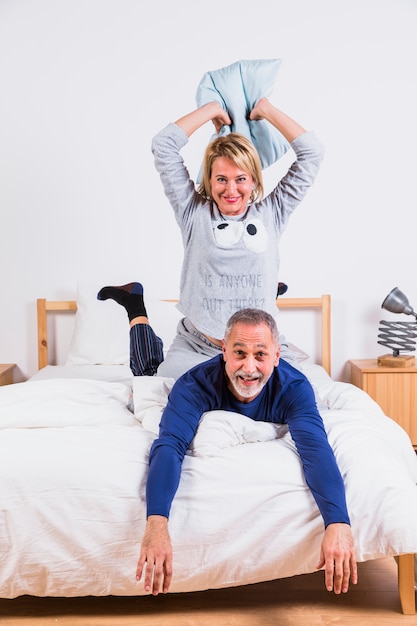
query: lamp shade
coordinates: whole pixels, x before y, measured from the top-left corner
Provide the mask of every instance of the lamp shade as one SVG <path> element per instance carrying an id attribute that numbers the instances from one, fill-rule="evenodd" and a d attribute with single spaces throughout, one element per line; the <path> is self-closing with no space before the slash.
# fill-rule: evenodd
<path id="1" fill-rule="evenodd" d="M 417 315 L 409 304 L 408 298 L 405 295 L 398 287 L 395 287 L 387 296 L 382 303 L 381 308 L 393 313 L 404 313 L 409 315 L 412 314 L 417 318 Z"/>

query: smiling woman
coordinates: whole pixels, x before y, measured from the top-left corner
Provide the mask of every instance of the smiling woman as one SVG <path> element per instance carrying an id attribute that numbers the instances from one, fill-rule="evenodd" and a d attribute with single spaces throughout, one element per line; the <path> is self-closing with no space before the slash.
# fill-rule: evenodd
<path id="1" fill-rule="evenodd" d="M 207 198 L 211 198 L 216 202 L 220 212 L 226 215 L 238 215 L 244 212 L 250 203 L 263 196 L 263 189 L 261 167 L 261 162 L 253 144 L 244 136 L 237 133 L 232 133 L 224 137 L 219 137 L 210 143 L 206 150 L 203 169 L 203 179 L 199 189 L 200 193 Z"/>
<path id="2" fill-rule="evenodd" d="M 184 252 L 178 307 L 184 317 L 178 328 L 177 336 L 158 369 L 158 374 L 176 378 L 190 367 L 214 355 L 213 346 L 217 347 L 217 355 L 227 320 L 235 311 L 249 306 L 263 309 L 275 317 L 277 313 L 275 304 L 280 265 L 279 244 L 281 236 L 290 216 L 315 180 L 323 155 L 323 147 L 315 136 L 273 105 L 266 97 L 261 97 L 248 114 L 252 124 L 263 124 L 278 132 L 291 146 L 296 156 L 288 171 L 267 197 L 263 197 L 264 192 L 261 161 L 258 151 L 248 138 L 236 132 L 220 135 L 221 128 L 231 124 L 230 114 L 216 101 L 208 102 L 164 128 L 154 137 L 152 145 L 156 167 L 182 233 Z M 197 190 L 179 153 L 194 132 L 208 122 L 213 122 L 217 135 L 207 147 L 203 161 L 201 182 Z M 294 356 L 285 344 L 282 349 L 287 361 L 294 361 Z"/>

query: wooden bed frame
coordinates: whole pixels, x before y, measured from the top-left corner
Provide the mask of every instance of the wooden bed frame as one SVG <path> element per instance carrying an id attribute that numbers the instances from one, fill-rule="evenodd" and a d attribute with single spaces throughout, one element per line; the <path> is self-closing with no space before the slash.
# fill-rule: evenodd
<path id="1" fill-rule="evenodd" d="M 45 299 L 37 299 L 37 337 L 38 359 L 38 368 L 41 369 L 49 364 L 48 351 L 48 327 L 47 320 L 49 312 L 70 312 L 75 313 L 77 310 L 77 302 L 73 300 L 69 301 L 49 301 Z"/>
<path id="2" fill-rule="evenodd" d="M 317 309 L 321 317 L 321 364 L 330 376 L 331 370 L 331 301 L 330 294 L 315 298 L 286 298 L 280 297 L 277 303 L 280 309 Z M 47 318 L 49 312 L 77 312 L 77 302 L 73 300 L 67 301 L 51 301 L 44 299 L 37 299 L 38 359 L 39 370 L 48 365 L 48 331 Z M 402 611 L 406 615 L 414 615 L 416 611 L 414 577 L 414 554 L 404 554 L 396 557 L 398 568 L 398 586 Z"/>
<path id="3" fill-rule="evenodd" d="M 330 375 L 331 371 L 331 300 L 330 295 L 325 294 L 320 297 L 298 298 L 284 298 L 280 297 L 278 303 L 280 309 L 313 309 L 317 310 L 321 317 L 321 363 L 324 368 Z M 44 299 L 37 299 L 37 328 L 38 350 L 38 366 L 40 370 L 49 363 L 48 354 L 48 333 L 47 318 L 49 312 L 75 312 L 77 309 L 77 302 L 73 300 L 67 301 L 51 301 Z M 176 302 L 176 300 L 164 300 L 167 302 Z"/>

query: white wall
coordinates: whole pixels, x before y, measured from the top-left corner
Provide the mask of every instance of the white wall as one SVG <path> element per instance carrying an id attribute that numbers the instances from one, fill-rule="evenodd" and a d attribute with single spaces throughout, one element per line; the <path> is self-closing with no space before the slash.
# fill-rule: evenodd
<path id="1" fill-rule="evenodd" d="M 416 115 L 417 3 L 413 0 L 212 0 L 209 4 L 191 0 L 142 2 L 133 0 L 0 0 L 0 251 L 1 285 L 0 362 L 17 362 L 17 380 L 28 378 L 36 369 L 35 298 L 74 298 L 78 278 L 91 277 L 106 284 L 140 279 L 152 296 L 176 297 L 182 256 L 180 236 L 154 168 L 149 141 L 161 127 L 195 107 L 195 90 L 203 74 L 240 59 L 283 58 L 272 101 L 320 136 L 328 150 L 317 182 L 294 215 L 282 239 L 282 279 L 289 284 L 291 297 L 331 293 L 333 305 L 333 377 L 347 380 L 347 359 L 373 357 L 387 351 L 376 343 L 379 320 L 393 318 L 379 306 L 392 287 L 399 286 L 417 308 L 415 191 L 417 130 Z M 194 175 L 211 127 L 200 130 L 183 153 Z"/>

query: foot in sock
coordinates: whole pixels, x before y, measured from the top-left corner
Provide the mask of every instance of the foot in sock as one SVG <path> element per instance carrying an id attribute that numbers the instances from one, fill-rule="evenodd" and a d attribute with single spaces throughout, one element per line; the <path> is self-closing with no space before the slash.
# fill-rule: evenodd
<path id="1" fill-rule="evenodd" d="M 97 299 L 102 300 L 112 299 L 126 309 L 130 321 L 134 318 L 142 316 L 147 317 L 146 309 L 144 304 L 143 293 L 143 287 L 141 283 L 135 282 L 120 286 L 107 286 L 102 288 L 97 295 Z"/>
<path id="2" fill-rule="evenodd" d="M 288 289 L 288 287 L 285 283 L 281 282 L 278 282 L 277 293 L 277 297 L 286 293 Z"/>

